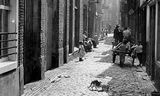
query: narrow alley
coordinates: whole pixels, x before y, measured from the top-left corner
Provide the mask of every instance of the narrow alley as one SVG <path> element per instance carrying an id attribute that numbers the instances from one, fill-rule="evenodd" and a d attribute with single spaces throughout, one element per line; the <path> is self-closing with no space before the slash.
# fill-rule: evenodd
<path id="1" fill-rule="evenodd" d="M 112 46 L 111 44 L 112 38 L 112 34 L 108 34 L 110 35 L 102 41 L 100 41 L 98 48 L 94 48 L 92 52 L 86 54 L 85 56 L 85 60 L 79 63 L 78 58 L 77 58 L 61 67 L 51 70 L 47 71 L 45 74 L 45 79 L 43 80 L 27 84 L 25 86 L 24 94 L 21 96 L 151 96 L 149 95 L 154 89 L 152 83 L 147 75 L 144 70 L 146 69 L 139 67 L 134 67 L 129 64 L 126 64 L 123 68 L 119 67 L 118 62 L 119 62 L 117 57 L 116 64 L 112 64 L 112 54 L 111 50 Z M 95 91 L 91 91 L 87 88 L 93 80 L 98 80 L 102 82 L 102 85 L 106 86 L 106 90 L 102 92 Z"/>
<path id="2" fill-rule="evenodd" d="M 0 0 L 0 96 L 160 96 L 160 19 L 160 0 Z"/>

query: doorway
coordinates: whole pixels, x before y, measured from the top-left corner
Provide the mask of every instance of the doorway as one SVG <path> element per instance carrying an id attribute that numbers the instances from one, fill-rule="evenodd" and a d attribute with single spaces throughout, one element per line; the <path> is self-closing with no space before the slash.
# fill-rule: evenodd
<path id="1" fill-rule="evenodd" d="M 150 38 L 149 36 L 150 40 L 150 45 L 149 43 L 150 49 L 150 56 L 149 54 L 150 57 L 150 61 L 149 63 L 151 66 L 150 65 L 151 71 L 150 70 L 151 75 L 151 79 L 153 80 L 155 76 L 155 59 L 154 61 L 155 55 L 155 5 L 154 5 L 150 7 L 150 13 L 151 11 L 150 18 Z"/>
<path id="2" fill-rule="evenodd" d="M 25 21 L 24 38 L 24 82 L 25 84 L 33 81 L 40 80 L 41 78 L 41 69 L 40 54 L 41 50 L 40 43 L 40 39 L 41 23 L 41 0 L 25 0 Z"/>

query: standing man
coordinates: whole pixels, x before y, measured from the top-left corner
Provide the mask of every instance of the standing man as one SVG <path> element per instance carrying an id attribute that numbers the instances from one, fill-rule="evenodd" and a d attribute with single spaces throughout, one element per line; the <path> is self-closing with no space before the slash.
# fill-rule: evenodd
<path id="1" fill-rule="evenodd" d="M 131 29 L 129 28 L 125 28 L 123 32 L 123 39 L 125 39 L 130 42 L 131 40 Z"/>
<path id="2" fill-rule="evenodd" d="M 117 44 L 119 39 L 119 35 L 118 37 L 119 31 L 119 26 L 117 24 L 114 30 L 114 35 L 115 43 Z"/>
<path id="3" fill-rule="evenodd" d="M 105 35 L 108 36 L 108 29 L 105 29 Z"/>

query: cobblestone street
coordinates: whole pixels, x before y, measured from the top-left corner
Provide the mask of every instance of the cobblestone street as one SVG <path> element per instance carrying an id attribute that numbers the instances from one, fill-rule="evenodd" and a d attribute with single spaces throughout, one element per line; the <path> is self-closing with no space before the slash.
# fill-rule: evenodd
<path id="1" fill-rule="evenodd" d="M 110 33 L 109 36 L 99 43 L 98 48 L 94 48 L 92 52 L 86 54 L 85 57 L 84 61 L 80 62 L 79 63 L 78 58 L 77 58 L 61 67 L 48 71 L 45 74 L 45 79 L 40 81 L 35 82 L 25 85 L 24 90 L 24 94 L 21 96 L 150 96 L 150 93 L 155 90 L 149 78 L 145 72 L 145 68 L 138 67 L 132 66 L 129 64 L 129 60 L 126 60 L 125 66 L 123 67 L 119 67 L 118 62 L 119 64 L 118 56 L 115 64 L 112 63 L 112 54 L 111 50 L 112 46 L 111 43 L 112 39 L 112 35 Z M 98 80 L 102 82 L 102 85 L 109 86 L 109 89 L 102 92 L 95 91 L 91 91 L 87 88 L 93 80 Z"/>

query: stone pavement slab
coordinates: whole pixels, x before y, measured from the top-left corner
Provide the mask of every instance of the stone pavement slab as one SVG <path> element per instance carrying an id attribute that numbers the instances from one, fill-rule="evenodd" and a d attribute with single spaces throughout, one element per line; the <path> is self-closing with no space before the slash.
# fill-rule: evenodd
<path id="1" fill-rule="evenodd" d="M 112 59 L 111 44 L 112 38 L 112 34 L 109 38 L 108 36 L 105 41 L 100 41 L 98 48 L 93 49 L 93 52 L 87 53 L 84 58 L 85 58 L 83 62 L 79 62 L 77 58 L 61 67 L 51 70 L 47 71 L 45 74 L 45 79 L 25 85 L 25 87 L 24 94 L 21 96 L 146 96 L 142 94 L 144 93 L 148 94 L 154 90 L 152 83 L 148 78 L 144 71 L 138 71 L 136 70 L 141 70 L 141 68 L 137 68 L 130 66 L 128 66 L 129 64 L 122 68 L 118 66 L 118 59 L 116 60 L 116 64 L 111 63 Z M 101 81 L 103 85 L 109 86 L 109 90 L 103 91 L 104 92 L 93 91 L 89 91 L 88 87 L 93 80 L 97 80 Z"/>

